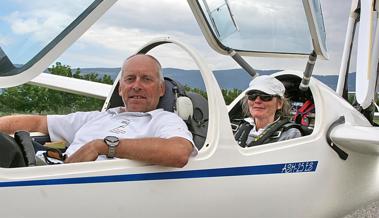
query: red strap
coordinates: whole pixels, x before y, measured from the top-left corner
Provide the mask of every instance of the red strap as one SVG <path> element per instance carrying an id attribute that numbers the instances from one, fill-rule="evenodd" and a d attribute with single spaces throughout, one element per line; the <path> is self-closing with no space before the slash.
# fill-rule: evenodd
<path id="1" fill-rule="evenodd" d="M 314 105 L 311 100 L 307 100 L 299 110 L 299 112 L 303 112 L 301 113 L 307 112 L 313 109 L 314 107 Z M 310 108 L 312 109 L 309 109 Z"/>
<path id="2" fill-rule="evenodd" d="M 308 126 L 309 124 L 308 116 L 308 112 L 309 112 L 315 108 L 315 106 L 311 100 L 306 100 L 308 101 L 305 101 L 302 107 L 298 109 L 295 115 L 294 116 L 293 120 L 297 121 L 296 120 L 298 116 L 301 116 L 301 120 L 300 121 L 301 125 Z"/>

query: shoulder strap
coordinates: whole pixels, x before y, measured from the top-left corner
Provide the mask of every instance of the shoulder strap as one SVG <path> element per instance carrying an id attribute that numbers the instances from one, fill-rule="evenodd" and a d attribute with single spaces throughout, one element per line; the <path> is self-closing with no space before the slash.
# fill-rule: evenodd
<path id="1" fill-rule="evenodd" d="M 306 131 L 307 130 L 303 129 L 307 127 L 302 128 L 304 127 L 299 124 L 293 122 L 289 122 L 287 123 L 286 123 L 283 127 L 282 131 L 286 131 L 292 128 L 294 128 L 298 129 L 301 133 L 302 136 L 307 135 Z"/>
<path id="2" fill-rule="evenodd" d="M 282 131 L 285 131 L 292 128 L 296 128 L 300 131 L 302 136 L 306 136 L 311 134 L 313 132 L 313 128 L 292 122 L 289 123 L 284 126 Z"/>
<path id="3" fill-rule="evenodd" d="M 251 124 L 245 121 L 241 121 L 243 122 L 240 124 L 238 129 L 235 135 L 235 138 L 240 145 L 242 147 L 246 147 L 246 143 L 248 136 L 250 132 L 253 127 Z"/>
<path id="4" fill-rule="evenodd" d="M 261 135 L 247 145 L 247 147 L 250 147 L 266 143 L 270 140 L 270 138 L 273 134 L 279 130 L 286 124 L 290 122 L 288 119 L 282 119 L 284 120 L 280 120 L 267 127 L 261 134 Z"/>

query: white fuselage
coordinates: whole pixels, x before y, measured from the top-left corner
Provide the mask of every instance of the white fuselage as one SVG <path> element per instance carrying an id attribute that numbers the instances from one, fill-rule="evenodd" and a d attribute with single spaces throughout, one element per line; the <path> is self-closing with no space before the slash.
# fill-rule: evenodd
<path id="1" fill-rule="evenodd" d="M 230 124 L 226 119 L 227 111 L 225 104 L 208 105 L 217 118 L 210 118 L 206 146 L 182 169 L 169 168 L 145 164 L 128 160 L 117 160 L 50 166 L 44 166 L 14 169 L 0 169 L 1 180 L 0 190 L 3 217 L 44 217 L 52 214 L 56 217 L 178 217 L 303 217 L 336 217 L 341 216 L 366 203 L 378 199 L 378 156 L 353 151 L 340 146 L 349 155 L 347 160 L 340 159 L 327 143 L 325 134 L 329 125 L 340 116 L 346 116 L 346 123 L 352 125 L 369 126 L 368 122 L 346 102 L 321 83 L 313 79 L 310 85 L 316 106 L 316 118 L 315 129 L 311 135 L 296 139 L 243 149 L 234 140 Z M 209 102 L 216 101 L 213 96 L 209 96 Z"/>

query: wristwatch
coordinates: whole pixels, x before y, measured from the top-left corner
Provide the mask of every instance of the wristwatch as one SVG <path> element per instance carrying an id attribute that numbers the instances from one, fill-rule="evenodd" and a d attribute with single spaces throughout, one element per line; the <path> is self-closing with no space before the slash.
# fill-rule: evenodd
<path id="1" fill-rule="evenodd" d="M 108 145 L 108 152 L 107 157 L 110 158 L 114 158 L 115 156 L 116 147 L 119 145 L 119 138 L 115 136 L 107 136 L 104 138 L 104 142 Z"/>

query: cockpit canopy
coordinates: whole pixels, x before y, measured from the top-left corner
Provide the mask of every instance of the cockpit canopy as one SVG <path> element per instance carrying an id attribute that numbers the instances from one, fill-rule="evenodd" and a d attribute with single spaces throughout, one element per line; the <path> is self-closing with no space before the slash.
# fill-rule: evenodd
<path id="1" fill-rule="evenodd" d="M 209 44 L 213 49 L 222 54 L 229 54 L 231 49 L 237 52 L 241 55 L 258 56 L 307 56 L 314 50 L 319 57 L 327 58 L 326 40 L 326 36 L 321 7 L 319 0 L 291 0 L 287 1 L 275 0 L 192 0 L 188 1 L 195 16 Z"/>

